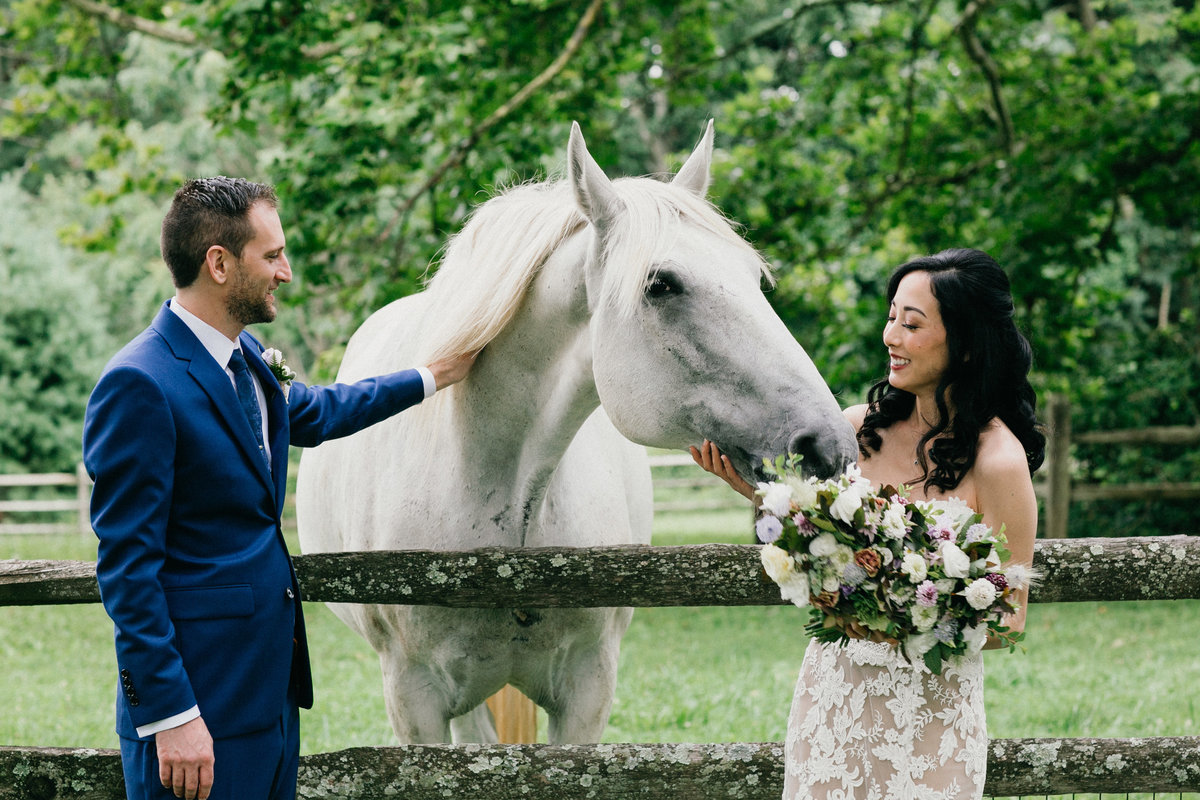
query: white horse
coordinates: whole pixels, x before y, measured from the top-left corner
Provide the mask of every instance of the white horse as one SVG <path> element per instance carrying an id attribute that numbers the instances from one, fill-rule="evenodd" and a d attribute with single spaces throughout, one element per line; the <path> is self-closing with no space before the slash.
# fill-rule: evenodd
<path id="1" fill-rule="evenodd" d="M 568 181 L 519 186 L 485 202 L 452 241 L 425 292 L 393 302 L 370 317 L 350 340 L 338 378 L 349 381 L 485 346 L 468 378 L 416 407 L 353 437 L 327 443 L 302 457 L 297 493 L 300 539 L 304 552 L 644 544 L 650 540 L 652 497 L 645 445 L 679 450 L 711 438 L 745 475 L 779 452 L 798 452 L 815 472 L 831 474 L 856 457 L 854 437 L 827 385 L 763 296 L 764 262 L 705 198 L 712 150 L 711 121 L 699 145 L 670 184 L 647 178 L 608 179 L 588 152 L 577 125 L 570 132 Z M 380 654 L 389 719 L 400 742 L 497 741 L 485 698 L 510 683 L 548 711 L 550 742 L 598 742 L 609 715 L 616 678 L 619 642 L 632 617 L 629 608 L 476 610 L 404 605 L 334 605 L 334 612 L 371 643 Z"/>

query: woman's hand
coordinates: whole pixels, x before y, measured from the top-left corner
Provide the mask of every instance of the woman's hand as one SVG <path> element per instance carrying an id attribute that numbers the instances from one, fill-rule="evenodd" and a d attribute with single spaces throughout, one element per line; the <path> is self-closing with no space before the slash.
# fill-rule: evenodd
<path id="1" fill-rule="evenodd" d="M 706 439 L 699 448 L 693 446 L 689 448 L 691 454 L 695 462 L 705 470 L 719 477 L 727 483 L 736 491 L 752 501 L 756 500 L 755 487 L 746 481 L 735 471 L 728 456 L 722 455 L 716 445 Z"/>

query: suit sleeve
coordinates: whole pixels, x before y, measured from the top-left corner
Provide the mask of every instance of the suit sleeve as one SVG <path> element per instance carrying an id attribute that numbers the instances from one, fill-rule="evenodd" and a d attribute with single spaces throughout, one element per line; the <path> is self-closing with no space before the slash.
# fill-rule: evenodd
<path id="1" fill-rule="evenodd" d="M 107 372 L 94 389 L 86 411 L 83 442 L 85 465 L 94 482 L 91 506 L 92 525 L 98 536 L 97 575 L 103 603 L 114 623 L 119 676 L 134 725 L 140 726 L 176 715 L 196 705 L 196 700 L 174 640 L 176 636 L 158 574 L 165 560 L 167 531 L 174 484 L 176 436 L 171 409 L 159 384 L 143 371 L 126 365 Z"/>
<path id="2" fill-rule="evenodd" d="M 420 402 L 425 397 L 425 385 L 419 370 L 409 369 L 349 384 L 339 383 L 324 387 L 293 384 L 288 403 L 291 444 L 302 447 L 313 447 L 325 441 L 350 435 L 386 419 Z"/>

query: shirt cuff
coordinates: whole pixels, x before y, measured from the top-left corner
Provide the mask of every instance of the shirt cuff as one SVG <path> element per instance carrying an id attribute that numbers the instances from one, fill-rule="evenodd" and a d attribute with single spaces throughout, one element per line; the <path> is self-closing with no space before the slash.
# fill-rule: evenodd
<path id="1" fill-rule="evenodd" d="M 182 725 L 201 716 L 198 706 L 193 706 L 191 709 L 176 715 L 136 728 L 137 735 L 144 738 Z"/>
<path id="2" fill-rule="evenodd" d="M 418 367 L 417 370 L 421 376 L 424 384 L 424 398 L 427 399 L 433 396 L 437 390 L 436 382 L 432 373 L 427 367 Z"/>

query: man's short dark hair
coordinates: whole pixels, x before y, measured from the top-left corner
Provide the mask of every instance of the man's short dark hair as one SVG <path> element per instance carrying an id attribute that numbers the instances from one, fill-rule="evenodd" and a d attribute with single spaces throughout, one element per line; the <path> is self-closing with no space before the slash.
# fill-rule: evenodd
<path id="1" fill-rule="evenodd" d="M 196 280 L 209 248 L 217 244 L 240 258 L 244 247 L 255 233 L 247 215 L 256 202 L 265 202 L 273 208 L 277 207 L 277 198 L 273 186 L 237 178 L 217 177 L 190 180 L 176 192 L 171 207 L 163 221 L 161 232 L 161 252 L 177 288 L 186 288 Z"/>

